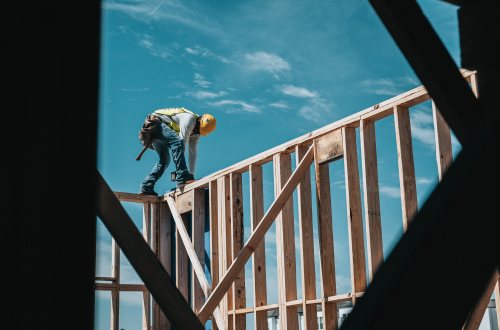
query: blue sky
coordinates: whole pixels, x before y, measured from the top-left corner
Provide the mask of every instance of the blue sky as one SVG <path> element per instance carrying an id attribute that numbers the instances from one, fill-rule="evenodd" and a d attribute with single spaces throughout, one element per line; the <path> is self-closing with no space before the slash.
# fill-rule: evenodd
<path id="1" fill-rule="evenodd" d="M 128 1 L 106 1 L 102 2 L 101 70 L 98 168 L 114 191 L 138 192 L 140 182 L 150 171 L 157 159 L 155 152 L 147 151 L 140 162 L 134 160 L 141 148 L 137 135 L 145 115 L 158 108 L 183 106 L 197 113 L 210 112 L 217 118 L 218 126 L 215 132 L 200 140 L 196 178 L 202 177 L 420 85 L 413 71 L 367 1 L 331 0 L 306 2 L 294 0 L 257 1 L 132 0 Z M 396 147 L 392 117 L 376 123 L 384 246 L 386 255 L 402 232 Z M 437 182 L 437 178 L 431 108 L 428 102 L 412 110 L 411 117 L 419 200 L 420 205 Z M 350 291 L 349 269 L 343 166 L 341 162 L 331 164 L 333 213 L 338 289 L 340 293 Z M 455 60 L 459 65 L 459 45 L 455 7 L 441 1 L 418 1 Z M 123 297 L 121 328 L 134 330 L 140 322 L 140 295 L 128 294 Z M 109 274 L 110 236 L 98 220 L 98 275 Z M 108 298 L 98 292 L 96 303 L 96 330 L 109 328 Z M 274 237 L 274 226 L 267 236 L 269 278 L 275 275 Z M 271 166 L 264 167 L 265 202 L 267 207 L 272 202 L 273 188 Z M 124 282 L 133 283 L 140 281 L 124 257 L 122 273 Z M 126 203 L 126 209 L 140 228 L 142 224 L 140 206 Z M 158 193 L 168 192 L 173 185 L 166 174 L 155 187 Z M 251 284 L 247 280 L 247 302 L 251 305 Z M 277 293 L 269 292 L 269 303 L 276 299 Z M 455 141 L 454 153 L 460 149 Z M 244 180 L 244 191 L 249 189 Z"/>

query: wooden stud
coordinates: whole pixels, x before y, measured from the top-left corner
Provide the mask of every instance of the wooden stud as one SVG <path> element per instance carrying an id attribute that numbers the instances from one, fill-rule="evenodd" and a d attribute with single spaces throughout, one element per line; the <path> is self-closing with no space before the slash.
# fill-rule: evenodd
<path id="1" fill-rule="evenodd" d="M 463 330 L 475 330 L 479 329 L 479 327 L 486 311 L 489 303 L 490 302 L 490 298 L 494 291 L 497 284 L 499 275 L 497 271 L 495 271 L 492 276 L 484 292 L 474 308 L 468 317 L 462 329 Z M 496 301 L 496 302 L 498 306 L 498 301 Z"/>
<path id="2" fill-rule="evenodd" d="M 142 306 L 143 310 L 142 315 L 143 315 L 142 322 L 142 330 L 150 330 L 151 326 L 151 297 L 147 290 L 143 296 L 143 302 Z M 150 244 L 151 240 L 150 241 L 151 227 L 151 203 L 146 201 L 143 205 L 143 236 L 146 243 Z"/>
<path id="3" fill-rule="evenodd" d="M 250 212 L 252 233 L 256 227 L 257 227 L 264 213 L 263 188 L 263 184 L 262 167 L 258 165 L 250 165 L 249 173 L 250 183 Z M 256 248 L 253 255 L 253 275 L 254 297 L 254 306 L 258 307 L 267 305 L 266 272 L 265 245 L 265 240 L 263 240 Z M 268 330 L 267 311 L 256 311 L 254 318 L 254 326 L 256 330 Z"/>
<path id="4" fill-rule="evenodd" d="M 179 236 L 180 242 L 183 246 L 190 261 L 191 261 L 192 267 L 197 277 L 197 279 L 205 296 L 208 296 L 210 292 L 210 286 L 206 277 L 201 263 L 198 257 L 197 253 L 186 228 L 183 216 L 179 214 L 175 207 L 175 202 L 172 197 L 168 196 L 166 199 L 177 228 L 177 232 Z M 216 307 L 214 314 L 214 316 L 219 327 L 223 329 L 222 316 L 220 312 Z"/>
<path id="5" fill-rule="evenodd" d="M 297 191 L 299 223 L 300 251 L 302 279 L 302 293 L 303 301 L 302 305 L 304 317 L 304 329 L 309 330 L 318 329 L 317 318 L 317 309 L 315 305 L 306 305 L 307 300 L 316 298 L 316 279 L 315 270 L 314 243 L 312 217 L 312 196 L 310 171 L 306 171 L 303 178 L 300 182 Z M 298 165 L 307 151 L 307 148 L 303 146 L 296 146 L 296 165 Z"/>
<path id="6" fill-rule="evenodd" d="M 159 228 L 160 208 L 158 203 L 152 203 L 151 206 L 151 247 L 155 255 L 159 257 L 159 234 L 158 230 Z M 159 330 L 160 316 L 160 309 L 155 300 L 151 298 L 152 316 L 152 328 L 155 330 Z"/>
<path id="7" fill-rule="evenodd" d="M 297 299 L 296 270 L 295 247 L 294 222 L 293 205 L 293 197 L 291 196 L 282 209 L 276 219 L 276 243 L 277 257 L 278 279 L 280 314 L 280 328 L 284 330 L 298 328 L 298 316 L 296 308 L 287 308 L 285 304 L 289 301 Z M 284 185 L 291 174 L 291 158 L 289 154 L 276 154 L 274 157 L 274 185 L 275 197 L 279 196 Z"/>
<path id="8" fill-rule="evenodd" d="M 262 240 L 276 217 L 287 202 L 304 174 L 309 168 L 313 159 L 313 148 L 311 147 L 284 186 L 279 196 L 274 201 L 240 252 L 229 268 L 227 272 L 217 285 L 201 310 L 198 315 L 199 319 L 203 322 L 206 321 L 214 309 L 229 289 L 237 274 L 243 269 L 245 264 Z"/>
<path id="9" fill-rule="evenodd" d="M 405 231 L 410 222 L 416 213 L 418 208 L 413 153 L 409 109 L 404 107 L 396 106 L 394 109 L 394 113 L 396 136 L 398 155 L 398 163 L 402 206 L 403 220 L 403 227 Z"/>
<path id="10" fill-rule="evenodd" d="M 350 255 L 351 279 L 352 289 L 354 293 L 363 292 L 366 286 L 366 271 L 362 217 L 360 189 L 360 183 L 358 169 L 358 163 L 356 137 L 356 130 L 352 127 L 346 127 L 342 129 L 344 154 L 344 162 L 346 189 L 347 214 Z M 357 295 L 353 294 L 353 303 Z"/>
<path id="11" fill-rule="evenodd" d="M 226 223 L 231 221 L 226 220 L 228 216 L 230 219 L 229 200 L 229 184 L 228 177 L 224 176 L 217 180 L 218 198 L 218 210 L 219 232 L 219 279 L 225 277 L 228 265 L 227 263 L 228 255 L 227 257 L 228 251 L 227 247 L 228 245 L 228 236 L 231 234 L 227 232 Z M 230 323 L 228 313 L 229 309 L 229 300 L 232 296 L 232 287 L 230 287 L 221 302 L 221 309 L 224 319 L 226 329 L 232 328 L 233 325 L 232 318 Z"/>
<path id="12" fill-rule="evenodd" d="M 219 233 L 218 208 L 217 180 L 209 182 L 209 197 L 210 231 L 210 260 L 211 264 L 210 268 L 211 272 L 212 287 L 214 287 L 218 284 L 219 280 Z M 213 329 L 216 330 L 218 329 L 214 319 L 212 318 Z"/>
<path id="13" fill-rule="evenodd" d="M 188 301 L 189 297 L 189 260 L 187 252 L 185 246 L 182 241 L 179 231 L 179 226 L 176 221 L 176 237 L 175 241 L 176 245 L 176 283 L 177 287 L 182 294 L 184 298 Z M 188 215 L 184 214 L 182 217 L 182 223 L 185 228 L 188 224 Z M 172 210 L 172 206 L 170 206 L 171 212 Z"/>
<path id="14" fill-rule="evenodd" d="M 451 138 L 450 129 L 436 107 L 434 102 L 432 102 L 432 106 L 434 126 L 437 164 L 439 181 L 441 181 L 444 174 L 451 164 L 453 160 Z"/>
<path id="15" fill-rule="evenodd" d="M 316 185 L 316 195 L 318 219 L 318 228 L 320 256 L 321 284 L 322 297 L 332 296 L 336 295 L 336 282 L 335 273 L 334 254 L 333 233 L 329 170 L 328 164 L 319 164 L 315 161 Z M 338 321 L 338 317 L 337 304 L 322 300 L 323 322 L 323 329 L 329 330 L 333 329 L 337 329 Z M 316 143 L 313 143 L 313 148 L 316 153 Z"/>
<path id="16" fill-rule="evenodd" d="M 171 272 L 171 251 L 172 229 L 172 217 L 167 203 L 160 203 L 160 213 L 159 228 L 158 232 L 159 236 L 159 245 L 158 249 L 159 255 L 159 260 L 169 275 Z M 159 330 L 170 330 L 171 326 L 170 322 L 163 312 L 160 311 L 159 324 Z"/>
<path id="17" fill-rule="evenodd" d="M 364 203 L 365 211 L 366 231 L 368 258 L 369 277 L 372 279 L 375 272 L 379 266 L 383 261 L 383 250 L 380 207 L 378 177 L 378 173 L 376 147 L 376 141 L 375 126 L 374 122 L 367 120 L 362 120 L 360 126 L 360 132 L 362 159 L 363 183 Z"/>
<path id="18" fill-rule="evenodd" d="M 111 264 L 112 277 L 114 280 L 114 284 L 113 288 L 111 292 L 111 305 L 110 328 L 112 330 L 119 330 L 119 300 L 120 292 L 119 288 L 120 280 L 120 251 L 119 247 L 114 239 L 112 237 L 112 266 Z"/>
<path id="19" fill-rule="evenodd" d="M 204 243 L 205 221 L 205 193 L 204 189 L 194 189 L 192 192 L 192 240 L 195 251 L 203 272 L 205 263 L 205 247 Z M 198 279 L 197 280 L 194 268 L 193 268 L 191 277 L 193 285 L 192 296 L 194 311 L 197 312 L 203 305 L 205 296 Z"/>
<path id="20" fill-rule="evenodd" d="M 243 211 L 242 177 L 240 173 L 230 173 L 230 194 L 231 198 L 230 202 L 231 212 L 231 239 L 232 251 L 233 260 L 240 251 L 243 245 L 244 234 Z M 233 284 L 233 309 L 241 309 L 246 307 L 245 271 L 243 269 L 237 276 Z M 234 324 L 234 329 L 246 329 L 246 319 L 245 315 L 235 315 L 233 320 Z M 232 259 L 229 261 L 232 263 Z"/>
<path id="21" fill-rule="evenodd" d="M 497 321 L 497 328 L 500 329 L 500 277 L 498 277 L 494 292 L 495 296 L 496 307 Z"/>

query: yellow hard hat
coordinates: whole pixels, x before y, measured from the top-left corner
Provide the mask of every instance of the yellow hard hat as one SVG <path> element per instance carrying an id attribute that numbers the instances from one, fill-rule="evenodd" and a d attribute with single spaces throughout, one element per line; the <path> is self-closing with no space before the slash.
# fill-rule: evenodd
<path id="1" fill-rule="evenodd" d="M 216 126 L 216 119 L 210 114 L 205 113 L 201 116 L 200 121 L 200 134 L 204 136 L 209 134 L 210 133 L 215 130 Z"/>

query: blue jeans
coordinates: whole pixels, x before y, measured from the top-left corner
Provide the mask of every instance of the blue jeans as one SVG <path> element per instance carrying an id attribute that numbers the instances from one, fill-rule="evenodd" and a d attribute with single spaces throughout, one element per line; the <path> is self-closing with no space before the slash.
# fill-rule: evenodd
<path id="1" fill-rule="evenodd" d="M 178 134 L 164 123 L 161 123 L 161 126 L 157 126 L 157 130 L 154 134 L 158 137 L 154 139 L 152 144 L 159 157 L 159 160 L 153 168 L 149 175 L 147 175 L 141 184 L 140 189 L 141 192 L 153 192 L 155 183 L 159 180 L 168 166 L 170 161 L 169 151 L 170 151 L 176 170 L 176 181 L 180 182 L 184 182 L 188 180 L 194 179 L 194 177 L 187 168 L 184 153 L 185 148 L 183 140 L 178 136 Z"/>

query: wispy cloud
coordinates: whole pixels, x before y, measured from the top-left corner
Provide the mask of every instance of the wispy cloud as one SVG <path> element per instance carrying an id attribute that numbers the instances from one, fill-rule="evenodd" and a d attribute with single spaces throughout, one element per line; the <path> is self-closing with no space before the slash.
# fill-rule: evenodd
<path id="1" fill-rule="evenodd" d="M 311 99 L 309 103 L 299 109 L 299 115 L 305 119 L 316 123 L 321 124 L 327 122 L 331 117 L 331 113 L 332 105 L 327 101 L 321 97 L 316 97 Z"/>
<path id="2" fill-rule="evenodd" d="M 369 79 L 361 81 L 359 84 L 364 90 L 370 93 L 378 95 L 382 95 L 393 96 L 401 93 L 408 89 L 415 87 L 419 85 L 418 81 L 410 77 L 401 77 L 403 78 L 385 79 Z"/>
<path id="3" fill-rule="evenodd" d="M 145 35 L 141 38 L 140 38 L 138 42 L 141 47 L 147 49 L 150 53 L 151 55 L 165 59 L 171 57 L 171 53 L 169 49 L 169 48 L 162 46 L 157 44 L 152 37 L 148 35 Z"/>
<path id="4" fill-rule="evenodd" d="M 145 22 L 157 21 L 163 23 L 174 22 L 206 34 L 220 36 L 222 33 L 218 23 L 208 15 L 203 14 L 203 11 L 186 7 L 180 0 L 166 0 L 120 1 L 107 1 L 103 3 L 103 10 L 109 10 L 118 11 L 128 15 L 137 20 Z"/>
<path id="5" fill-rule="evenodd" d="M 279 102 L 275 102 L 268 105 L 275 108 L 284 109 L 288 109 L 291 107 L 283 101 L 277 101 Z"/>
<path id="6" fill-rule="evenodd" d="M 390 198 L 400 198 L 400 188 L 391 186 L 380 185 L 379 188 L 379 193 Z"/>
<path id="7" fill-rule="evenodd" d="M 291 85 L 285 85 L 281 87 L 280 88 L 281 92 L 284 94 L 300 98 L 313 98 L 318 97 L 318 93 L 314 91 L 311 91 L 305 88 Z"/>
<path id="8" fill-rule="evenodd" d="M 245 102 L 240 100 L 220 100 L 222 101 L 212 102 L 211 105 L 214 106 L 234 106 L 226 108 L 226 113 L 248 112 L 253 113 L 259 113 L 261 112 L 260 108 L 254 105 Z"/>
<path id="9" fill-rule="evenodd" d="M 307 100 L 307 103 L 299 109 L 298 114 L 305 119 L 319 124 L 324 123 L 331 117 L 331 110 L 333 105 L 322 97 L 320 95 L 318 92 L 307 89 L 307 88 L 290 85 L 284 85 L 279 87 L 279 90 L 284 94 L 290 96 Z"/>
<path id="10" fill-rule="evenodd" d="M 416 178 L 416 184 L 421 185 L 426 185 L 430 184 L 434 182 L 435 181 L 431 179 L 426 177 L 420 177 Z"/>
<path id="11" fill-rule="evenodd" d="M 120 88 L 120 91 L 127 92 L 145 92 L 151 90 L 148 88 Z"/>
<path id="12" fill-rule="evenodd" d="M 416 109 L 410 112 L 412 136 L 432 149 L 435 149 L 435 136 L 433 123 L 433 119 L 432 115 L 428 113 L 423 109 Z"/>
<path id="13" fill-rule="evenodd" d="M 203 88 L 207 88 L 211 86 L 212 84 L 210 81 L 206 80 L 204 76 L 198 73 L 195 73 L 194 76 L 194 83 Z"/>
<path id="14" fill-rule="evenodd" d="M 185 50 L 188 54 L 205 58 L 211 59 L 222 62 L 223 63 L 231 63 L 231 62 L 228 58 L 216 54 L 210 50 L 199 46 L 195 46 L 191 47 L 186 47 Z"/>
<path id="15" fill-rule="evenodd" d="M 291 70 L 290 64 L 279 56 L 274 54 L 263 52 L 255 52 L 253 53 L 248 53 L 244 55 L 244 63 L 245 67 L 251 71 L 260 71 L 272 73 L 275 78 L 279 78 L 278 73 Z"/>
<path id="16" fill-rule="evenodd" d="M 198 91 L 194 92 L 186 92 L 185 94 L 194 98 L 199 99 L 211 99 L 224 96 L 228 93 L 223 91 L 218 92 Z"/>

